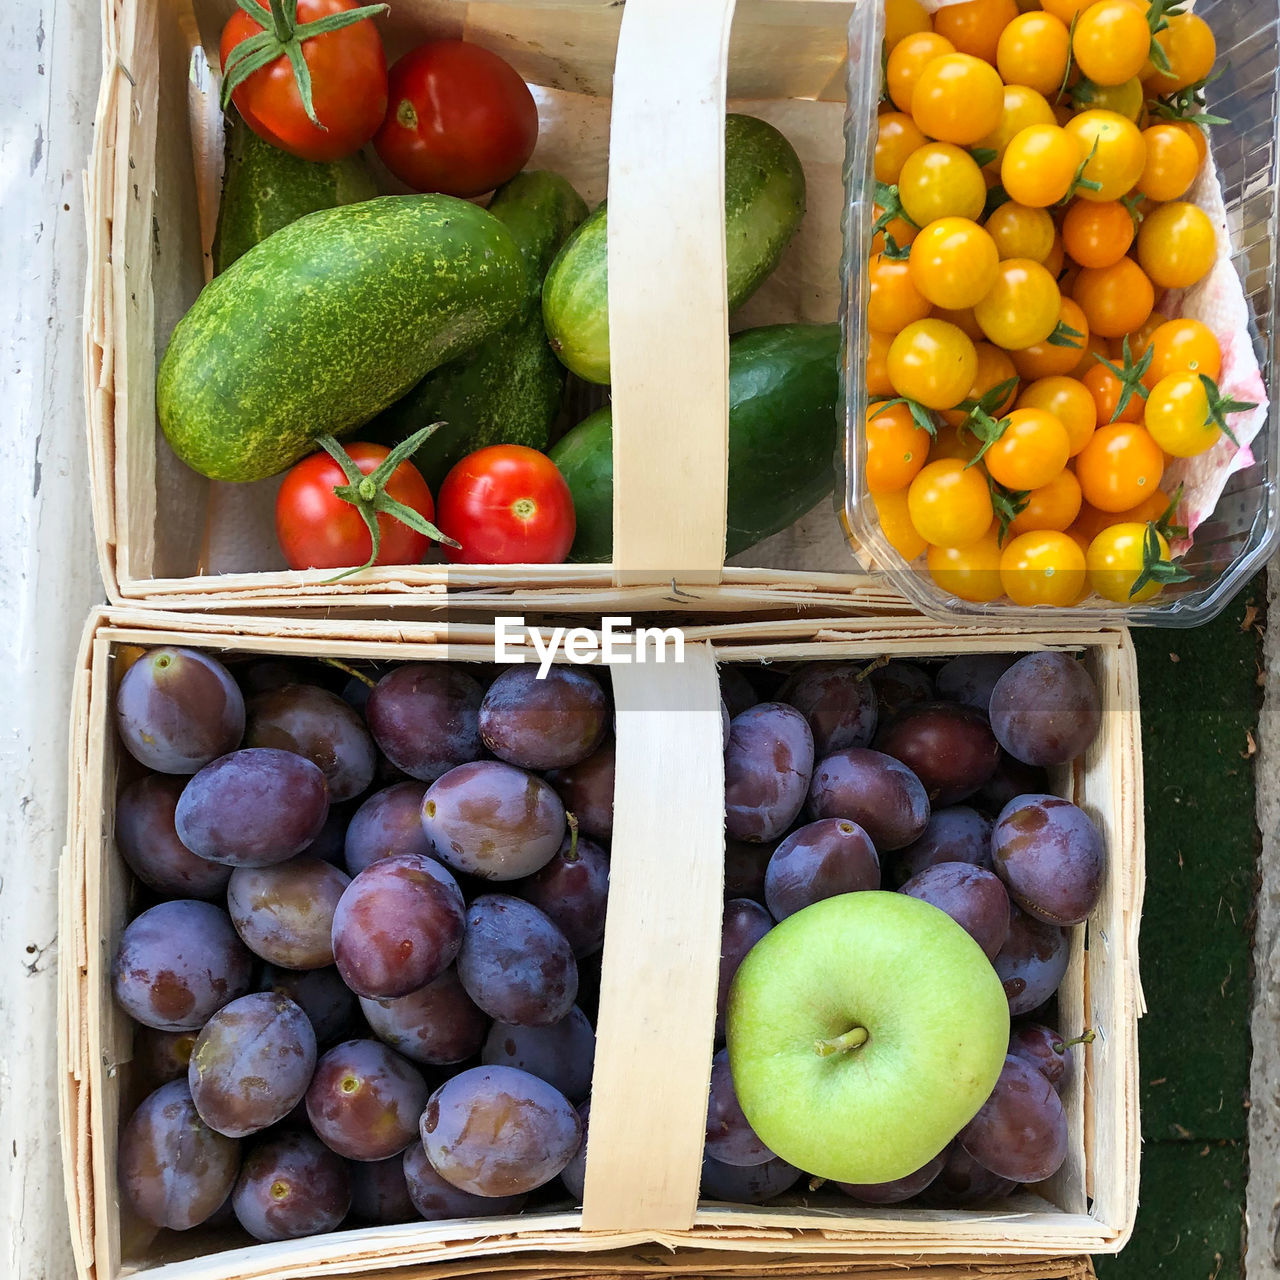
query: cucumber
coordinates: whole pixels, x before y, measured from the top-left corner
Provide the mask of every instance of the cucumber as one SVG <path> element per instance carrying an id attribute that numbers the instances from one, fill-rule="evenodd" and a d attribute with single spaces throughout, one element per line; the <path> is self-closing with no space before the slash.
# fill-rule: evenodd
<path id="1" fill-rule="evenodd" d="M 262 241 L 207 286 L 175 328 L 157 374 L 157 408 L 161 427 L 178 457 L 197 472 L 218 480 L 252 481 L 276 474 L 313 449 L 317 434 L 343 435 L 373 418 L 434 369 L 498 331 L 516 314 L 529 286 L 521 254 L 503 223 L 478 206 L 445 195 L 392 196 L 309 214 Z"/>
<path id="2" fill-rule="evenodd" d="M 444 423 L 412 456 L 433 492 L 456 462 L 476 449 L 495 443 L 514 443 L 545 450 L 563 398 L 566 371 L 550 350 L 543 326 L 540 301 L 543 275 L 564 241 L 587 214 L 586 205 L 567 180 L 549 171 L 531 171 L 519 174 L 495 193 L 488 210 L 506 225 L 523 256 L 528 270 L 528 288 L 517 319 L 471 352 L 433 371 L 372 424 L 367 435 L 393 446 L 423 426 L 436 421 Z"/>
<path id="3" fill-rule="evenodd" d="M 333 163 L 313 163 L 290 155 L 257 136 L 233 111 L 226 117 L 226 143 L 223 188 L 213 249 L 214 271 L 219 274 L 260 241 L 303 216 L 316 211 L 373 199 L 380 193 L 372 173 L 358 155 Z"/>
<path id="4" fill-rule="evenodd" d="M 833 490 L 838 434 L 840 326 L 791 324 L 761 327 L 739 333 L 731 339 L 729 366 L 729 435 L 727 556 L 732 556 L 791 524 Z M 613 464 L 611 409 L 603 408 L 582 421 L 556 444 L 550 454 L 571 488 L 578 528 L 570 557 L 576 561 L 608 561 L 612 552 Z"/>
<path id="5" fill-rule="evenodd" d="M 799 159 L 787 139 L 773 126 L 752 116 L 728 115 L 725 128 L 725 197 L 728 304 L 731 311 L 745 301 L 777 266 L 805 211 L 805 178 Z M 609 333 L 607 285 L 607 207 L 602 203 L 565 245 L 548 272 L 542 293 L 545 327 L 553 349 L 570 370 L 587 381 L 606 385 L 610 380 Z"/>

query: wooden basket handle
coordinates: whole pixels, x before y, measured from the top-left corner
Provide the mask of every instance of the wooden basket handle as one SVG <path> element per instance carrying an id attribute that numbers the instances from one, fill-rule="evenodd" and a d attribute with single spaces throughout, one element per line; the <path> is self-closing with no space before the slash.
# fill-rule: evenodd
<path id="1" fill-rule="evenodd" d="M 617 764 L 609 895 L 588 1140 L 582 1228 L 591 1231 L 690 1228 L 697 1205 L 709 1089 L 722 917 L 724 825 L 721 700 L 714 652 L 709 644 L 686 645 L 684 662 L 611 667 L 616 713 Z"/>
<path id="2" fill-rule="evenodd" d="M 724 126 L 729 35 L 736 0 L 629 0 L 622 19 L 613 87 L 608 198 L 608 266 L 614 473 L 613 566 L 617 585 L 674 581 L 717 583 L 722 576 L 726 533 L 728 442 L 728 329 L 724 197 Z"/>

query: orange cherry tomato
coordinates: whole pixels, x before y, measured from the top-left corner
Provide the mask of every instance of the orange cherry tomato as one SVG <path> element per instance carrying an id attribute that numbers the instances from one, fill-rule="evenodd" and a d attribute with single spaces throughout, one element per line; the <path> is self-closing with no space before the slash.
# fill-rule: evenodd
<path id="1" fill-rule="evenodd" d="M 1017 16 L 1001 31 L 996 50 L 996 64 L 1005 82 L 1025 85 L 1043 94 L 1057 94 L 1065 75 L 1070 54 L 1070 40 L 1067 25 L 1050 13 L 1034 9 Z"/>
<path id="2" fill-rule="evenodd" d="M 1168 122 L 1170 126 L 1176 128 L 1185 133 L 1192 142 L 1197 154 L 1197 170 L 1204 162 L 1208 151 L 1207 141 L 1204 131 L 1196 122 L 1186 120 Z"/>
<path id="3" fill-rule="evenodd" d="M 1023 205 L 1045 208 L 1065 198 L 1071 189 L 1081 159 L 1076 141 L 1062 128 L 1054 123 L 1028 125 L 1015 135 L 1008 143 L 1001 162 L 1001 182 L 1010 198 Z"/>
<path id="4" fill-rule="evenodd" d="M 1159 487 L 1164 468 L 1164 453 L 1144 428 L 1127 422 L 1117 422 L 1097 429 L 1092 439 L 1076 459 L 1076 471 L 1085 501 L 1098 510 L 1120 512 L 1138 505 Z"/>
<path id="5" fill-rule="evenodd" d="M 873 493 L 905 489 L 925 464 L 931 442 L 929 434 L 915 423 L 907 406 L 900 403 L 885 407 L 877 403 L 868 407 L 865 422 L 866 456 L 865 476 L 867 488 Z"/>
<path id="6" fill-rule="evenodd" d="M 1053 335 L 1060 338 L 1059 342 L 1044 341 L 1011 353 L 1014 365 L 1020 377 L 1030 380 L 1057 374 L 1069 374 L 1077 365 L 1089 339 L 1089 326 L 1083 311 L 1074 300 L 1064 297 L 1061 301 L 1058 324 Z M 1071 329 L 1076 336 L 1070 336 L 1061 331 Z"/>
<path id="7" fill-rule="evenodd" d="M 973 383 L 964 399 L 976 402 L 998 386 L 1007 382 L 1012 384 L 993 411 L 993 416 L 997 416 L 1013 403 L 1017 390 L 1017 374 L 1008 353 L 983 340 L 975 343 L 977 367 Z M 962 409 L 949 409 L 942 412 L 943 419 L 950 425 L 958 427 L 964 423 L 969 415 Z M 971 452 L 965 455 L 966 459 L 972 456 Z"/>
<path id="8" fill-rule="evenodd" d="M 1044 264 L 1052 251 L 1055 239 L 1053 219 L 1046 209 L 1021 205 L 1013 201 L 1007 201 L 992 212 L 984 223 L 985 230 L 994 242 L 1000 259 L 1025 258 Z"/>
<path id="9" fill-rule="evenodd" d="M 920 32 L 926 32 L 932 30 L 932 23 L 929 14 L 917 0 L 886 0 L 884 38 L 887 49 L 891 51 L 907 36 Z"/>
<path id="10" fill-rule="evenodd" d="M 1151 362 L 1142 380 L 1150 388 L 1166 376 L 1183 371 L 1206 375 L 1216 382 L 1221 372 L 1221 349 L 1215 334 L 1202 322 L 1188 317 L 1166 321 L 1158 326 L 1150 336 Z"/>
<path id="11" fill-rule="evenodd" d="M 929 546 L 927 553 L 927 567 L 934 583 L 950 594 L 966 601 L 977 603 L 991 603 L 1005 594 L 1000 575 L 1001 550 L 995 530 L 991 530 L 980 539 L 963 547 Z"/>
<path id="12" fill-rule="evenodd" d="M 1003 31 L 1019 16 L 1015 0 L 965 0 L 965 2 L 946 6 L 937 10 L 933 17 L 934 30 L 949 39 L 958 51 L 979 58 L 992 65 L 996 64 L 998 43 Z"/>
<path id="13" fill-rule="evenodd" d="M 1042 530 L 1065 532 L 1076 520 L 1082 504 L 1082 495 L 1079 482 L 1072 471 L 1064 469 L 1047 484 L 1033 490 L 1027 495 L 1026 504 L 1009 526 L 1009 533 L 1016 537 L 1024 533 Z"/>
<path id="14" fill-rule="evenodd" d="M 1003 110 L 1004 86 L 993 66 L 969 54 L 951 53 L 933 59 L 924 66 L 913 89 L 910 112 L 919 128 L 928 136 L 938 140 L 964 146 L 975 145 L 998 126 Z"/>
<path id="15" fill-rule="evenodd" d="M 1138 329 L 1128 335 L 1131 355 L 1135 360 L 1140 359 L 1145 353 L 1157 328 L 1168 321 L 1168 317 L 1157 309 L 1153 309 L 1145 323 Z M 1122 356 L 1123 338 L 1111 341 L 1116 342 L 1118 353 Z"/>
<path id="16" fill-rule="evenodd" d="M 926 65 L 937 58 L 954 52 L 954 46 L 946 38 L 931 31 L 923 31 L 902 37 L 889 53 L 886 65 L 886 82 L 890 98 L 900 111 L 911 114 L 914 89 Z"/>
<path id="17" fill-rule="evenodd" d="M 1079 197 L 1086 201 L 1101 202 L 1118 200 L 1133 189 L 1141 176 L 1145 162 L 1145 142 L 1135 123 L 1116 112 L 1093 109 L 1074 115 L 1063 128 L 1077 143 L 1077 162 L 1083 162 L 1082 178 L 1097 185 L 1097 189 L 1081 186 L 1076 189 Z"/>
<path id="18" fill-rule="evenodd" d="M 1069 456 L 1076 457 L 1092 438 L 1098 422 L 1097 408 L 1092 393 L 1084 383 L 1072 376 L 1054 375 L 1037 379 L 1024 387 L 1016 402 L 1018 408 L 1035 408 L 1051 413 L 1061 422 L 1067 433 L 1069 442 Z"/>
<path id="19" fill-rule="evenodd" d="M 1161 205 L 1146 216 L 1138 232 L 1137 249 L 1139 262 L 1151 281 L 1162 288 L 1183 289 L 1195 284 L 1205 276 L 1213 265 L 1216 251 L 1216 238 L 1213 225 L 1202 209 L 1188 202 L 1174 202 Z"/>
<path id="20" fill-rule="evenodd" d="M 1069 456 L 1069 438 L 1065 428 L 1057 418 L 1042 409 L 1025 408 L 1012 411 L 1007 417 L 1007 425 L 1001 436 L 990 446 L 983 459 L 990 475 L 998 483 L 1012 490 L 1034 490 L 1050 483 L 1066 466 Z"/>
<path id="21" fill-rule="evenodd" d="M 893 397 L 892 384 L 889 379 L 887 364 L 887 354 L 893 335 L 874 330 L 868 330 L 868 354 L 866 366 L 866 385 L 868 397 L 872 399 Z"/>
<path id="22" fill-rule="evenodd" d="M 976 542 L 991 526 L 994 516 L 987 482 L 979 467 L 968 467 L 959 459 L 941 459 L 927 464 L 912 482 L 908 492 L 908 508 L 912 523 L 921 537 L 934 546 L 959 547 Z"/>
<path id="23" fill-rule="evenodd" d="M 1080 599 L 1086 583 L 1086 558 L 1078 544 L 1065 533 L 1045 530 L 1025 533 L 1015 538 L 1004 547 L 1000 563 L 1001 582 L 1011 602 L 1020 606 L 1068 606 Z"/>
<path id="24" fill-rule="evenodd" d="M 953 324 L 968 336 L 975 343 L 984 341 L 984 336 L 975 319 L 971 308 L 956 310 L 934 307 L 931 313 L 933 317 Z"/>
<path id="25" fill-rule="evenodd" d="M 907 498 L 907 489 L 871 495 L 880 525 L 881 530 L 889 544 L 908 562 L 913 561 L 926 550 L 927 543 L 916 531 L 910 519 Z"/>
<path id="26" fill-rule="evenodd" d="M 1130 258 L 1125 257 L 1107 267 L 1083 269 L 1078 275 L 1073 291 L 1073 297 L 1083 310 L 1091 332 L 1104 337 L 1119 337 L 1139 329 L 1148 318 L 1154 305 L 1154 292 L 1152 281 L 1144 270 Z"/>
<path id="27" fill-rule="evenodd" d="M 908 114 L 900 112 L 887 112 L 877 118 L 877 137 L 874 155 L 874 172 L 876 180 L 891 185 L 896 184 L 903 165 L 910 154 L 926 143 L 925 137 Z"/>
<path id="28" fill-rule="evenodd" d="M 1105 268 L 1119 261 L 1127 253 L 1135 234 L 1134 221 L 1127 208 L 1119 202 L 1090 202 L 1077 200 L 1072 202 L 1063 219 L 1062 232 L 1064 247 L 1073 260 L 1084 268 Z"/>
<path id="29" fill-rule="evenodd" d="M 908 263 L 904 260 L 896 260 L 877 255 L 868 262 L 868 284 L 867 321 L 870 328 L 889 334 L 896 334 L 908 325 L 929 315 L 930 304 L 916 289 L 910 278 Z"/>
<path id="30" fill-rule="evenodd" d="M 1142 134 L 1146 144 L 1146 159 L 1138 187 L 1148 199 L 1159 202 L 1178 200 L 1189 189 L 1199 169 L 1200 157 L 1193 139 L 1187 131 L 1172 124 L 1160 123 L 1145 129 Z"/>
<path id="31" fill-rule="evenodd" d="M 1122 411 L 1118 409 L 1123 389 L 1120 380 L 1104 365 L 1099 362 L 1083 376 L 1083 383 L 1094 399 L 1098 425 L 1107 425 L 1114 421 L 1134 423 L 1142 423 L 1145 407 L 1145 399 L 1139 394 L 1132 395 Z"/>
<path id="32" fill-rule="evenodd" d="M 1072 21 L 1092 4 L 1095 0 L 1042 0 L 1042 8 L 1047 12 L 1052 14 L 1069 27 Z"/>

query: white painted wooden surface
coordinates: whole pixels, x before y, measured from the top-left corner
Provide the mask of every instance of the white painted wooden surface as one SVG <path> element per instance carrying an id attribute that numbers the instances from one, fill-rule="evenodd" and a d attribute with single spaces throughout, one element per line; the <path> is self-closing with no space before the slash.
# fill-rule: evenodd
<path id="1" fill-rule="evenodd" d="M 95 0 L 7 0 L 0 25 L 0 449 L 0 1081 L 0 1279 L 5 1280 L 67 1280 L 73 1273 L 57 1139 L 55 1009 L 57 867 L 65 821 L 67 700 L 74 649 L 86 611 L 102 595 L 91 543 L 83 429 L 80 340 L 84 263 L 82 172 L 88 152 L 100 69 L 100 17 Z"/>

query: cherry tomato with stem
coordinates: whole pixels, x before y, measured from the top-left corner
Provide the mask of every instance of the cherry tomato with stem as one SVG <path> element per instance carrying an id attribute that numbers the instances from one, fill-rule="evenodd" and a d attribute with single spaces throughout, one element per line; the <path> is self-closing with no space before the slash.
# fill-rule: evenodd
<path id="1" fill-rule="evenodd" d="M 374 136 L 382 122 L 387 106 L 388 82 L 384 47 L 372 18 L 386 11 L 386 4 L 359 6 L 352 0 L 269 0 L 272 24 L 264 29 L 245 2 L 226 22 L 220 38 L 220 59 L 223 72 L 222 107 L 233 103 L 251 130 L 276 147 L 309 162 L 335 161 L 353 155 Z M 306 70 L 300 80 L 298 64 Z"/>
<path id="2" fill-rule="evenodd" d="M 929 454 L 931 438 L 928 432 L 916 424 L 908 407 L 901 403 L 887 405 L 873 404 L 868 407 L 865 423 L 866 457 L 865 474 L 867 488 L 873 493 L 904 490 L 923 467 Z"/>
<path id="3" fill-rule="evenodd" d="M 1012 404 L 1017 393 L 1017 373 L 1007 352 L 984 341 L 974 343 L 977 366 L 972 385 L 963 400 L 977 403 L 992 393 L 999 387 L 1007 384 L 1007 389 L 989 409 L 990 414 L 997 417 Z M 964 424 L 970 414 L 962 408 L 943 410 L 941 416 L 948 425 L 958 427 Z M 966 460 L 972 455 L 972 451 L 965 455 Z M 940 456 L 935 451 L 930 457 Z"/>
<path id="4" fill-rule="evenodd" d="M 1154 539 L 1158 563 L 1170 564 L 1170 547 L 1163 535 L 1146 523 L 1125 521 L 1115 523 L 1098 532 L 1088 547 L 1086 562 L 1090 587 L 1105 599 L 1122 604 L 1134 604 L 1146 602 L 1160 593 L 1164 584 L 1158 579 L 1150 579 L 1141 586 L 1136 585 L 1147 567 L 1148 544 Z"/>
<path id="5" fill-rule="evenodd" d="M 1110 368 L 1099 362 L 1084 375 L 1083 384 L 1092 396 L 1095 404 L 1098 425 L 1105 425 L 1115 422 L 1142 423 L 1146 400 L 1141 394 L 1131 393 L 1127 401 L 1123 403 L 1125 388 L 1124 383 Z"/>
<path id="6" fill-rule="evenodd" d="M 1014 491 L 1033 490 L 1048 484 L 1067 466 L 1070 442 L 1066 430 L 1058 419 L 1042 409 L 1023 408 L 1012 411 L 1007 417 L 1003 432 L 988 448 L 982 457 L 988 472 L 997 483 Z"/>
<path id="7" fill-rule="evenodd" d="M 1077 162 L 1083 165 L 1077 190 L 1082 200 L 1100 202 L 1118 200 L 1134 189 L 1142 173 L 1145 162 L 1145 142 L 1135 123 L 1116 112 L 1094 109 L 1073 116 L 1063 128 L 1077 143 Z"/>
<path id="8" fill-rule="evenodd" d="M 1216 42 L 1212 30 L 1204 19 L 1195 14 L 1182 13 L 1167 17 L 1167 28 L 1156 33 L 1154 38 L 1169 65 L 1168 71 L 1153 66 L 1153 72 L 1147 79 L 1148 91 L 1159 96 L 1167 96 L 1205 80 L 1212 71 L 1216 55 Z"/>
<path id="9" fill-rule="evenodd" d="M 1218 419 L 1220 411 L 1216 389 L 1211 403 L 1210 390 L 1199 375 L 1188 371 L 1168 375 L 1155 384 L 1147 398 L 1143 423 L 1152 437 L 1165 453 L 1176 458 L 1189 458 L 1205 453 L 1215 445 L 1223 434 Z"/>
<path id="10" fill-rule="evenodd" d="M 1019 376 L 1028 380 L 1059 374 L 1068 375 L 1079 362 L 1082 352 L 1086 349 L 1090 335 L 1087 319 L 1078 304 L 1069 298 L 1063 296 L 1057 325 L 1049 339 L 1010 353 Z"/>
<path id="11" fill-rule="evenodd" d="M 527 563 L 561 564 L 569 553 L 577 526 L 571 492 L 561 473 L 546 455 L 525 446 L 506 444 L 485 447 L 460 460 L 447 475 L 439 491 L 439 524 L 461 547 L 447 551 L 450 560 L 466 563 L 508 564 Z"/>

